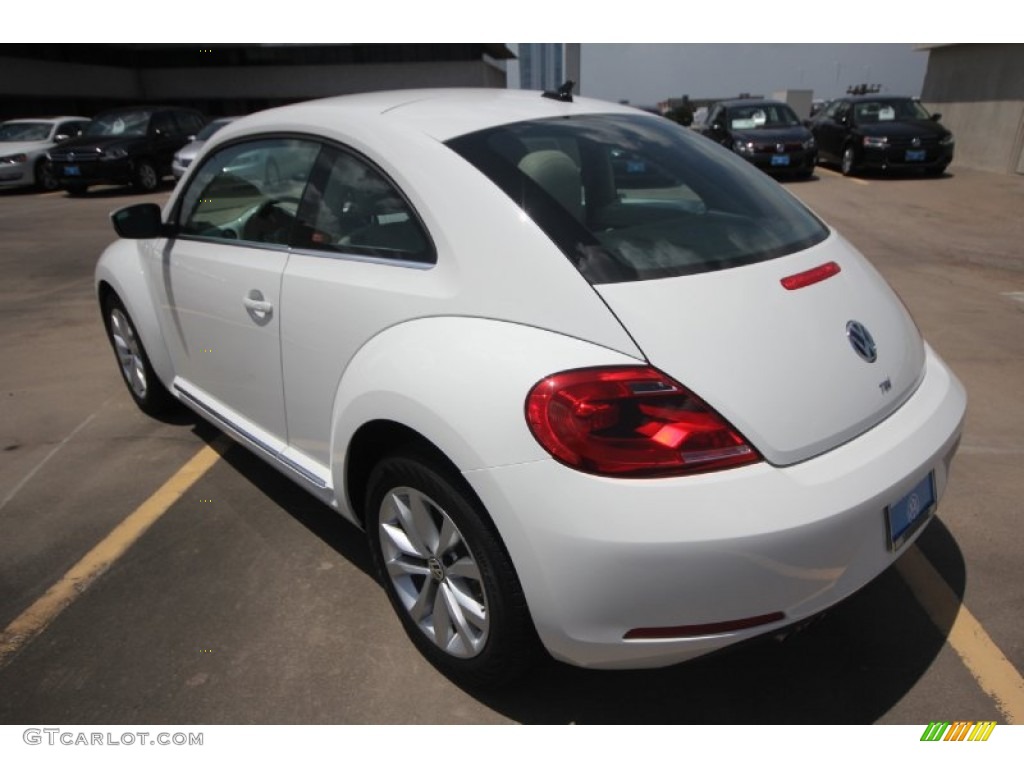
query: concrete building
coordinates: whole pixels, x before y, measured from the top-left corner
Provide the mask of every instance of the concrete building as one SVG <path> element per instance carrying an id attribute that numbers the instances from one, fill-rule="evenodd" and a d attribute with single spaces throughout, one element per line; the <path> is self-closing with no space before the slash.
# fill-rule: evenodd
<path id="1" fill-rule="evenodd" d="M 514 56 L 503 44 L 464 43 L 460 44 L 395 44 L 284 45 L 232 44 L 8 44 L 0 48 L 0 119 L 51 114 L 93 114 L 105 108 L 130 104 L 153 103 L 193 106 L 210 115 L 242 114 L 295 101 L 355 92 L 422 87 L 452 86 L 505 88 L 506 62 Z"/>
<path id="2" fill-rule="evenodd" d="M 956 151 L 954 163 L 989 171 L 1024 174 L 1024 44 L 924 44 L 917 47 L 928 52 L 928 62 L 921 99 L 932 111 L 941 113 L 943 124 L 955 133 Z"/>
<path id="3" fill-rule="evenodd" d="M 578 94 L 581 76 L 580 69 L 581 45 L 569 43 L 519 43 L 509 45 L 518 60 L 508 64 L 508 87 L 529 90 L 555 90 L 569 78 L 577 84 L 573 92 Z"/>

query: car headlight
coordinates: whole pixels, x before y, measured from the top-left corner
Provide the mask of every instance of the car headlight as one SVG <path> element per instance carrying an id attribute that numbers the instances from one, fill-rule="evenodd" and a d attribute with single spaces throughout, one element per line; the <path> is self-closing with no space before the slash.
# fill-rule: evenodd
<path id="1" fill-rule="evenodd" d="M 943 136 L 940 140 L 940 145 L 946 146 L 953 145 L 955 142 L 954 134 L 950 133 Z"/>
<path id="2" fill-rule="evenodd" d="M 127 150 L 121 147 L 115 147 L 103 151 L 100 157 L 103 160 L 115 160 L 125 158 L 128 154 Z"/>
<path id="3" fill-rule="evenodd" d="M 888 145 L 888 141 L 887 137 L 865 136 L 863 139 L 863 146 L 866 148 L 870 148 L 883 149 Z"/>
<path id="4" fill-rule="evenodd" d="M 753 142 L 745 140 L 738 139 L 734 140 L 733 147 L 734 151 L 742 154 L 751 153 L 753 152 Z"/>
<path id="5" fill-rule="evenodd" d="M 27 160 L 27 155 L 23 153 L 19 153 L 0 157 L 0 163 L 12 164 L 23 163 Z"/>

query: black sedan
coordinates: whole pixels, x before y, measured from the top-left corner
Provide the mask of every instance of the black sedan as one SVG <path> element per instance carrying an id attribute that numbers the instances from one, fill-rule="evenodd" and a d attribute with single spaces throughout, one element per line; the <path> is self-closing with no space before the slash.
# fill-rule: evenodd
<path id="1" fill-rule="evenodd" d="M 817 159 L 817 149 L 814 137 L 788 105 L 782 102 L 759 99 L 737 99 L 718 102 L 712 106 L 701 133 L 732 150 L 766 172 L 773 174 L 785 173 L 808 177 L 812 175 Z"/>
<path id="2" fill-rule="evenodd" d="M 838 163 L 844 175 L 851 175 L 863 170 L 895 171 L 920 170 L 933 175 L 941 175 L 953 158 L 955 141 L 952 133 L 939 123 L 940 115 L 932 115 L 916 100 L 906 97 L 870 95 L 842 98 L 834 101 L 810 123 L 823 161 Z"/>

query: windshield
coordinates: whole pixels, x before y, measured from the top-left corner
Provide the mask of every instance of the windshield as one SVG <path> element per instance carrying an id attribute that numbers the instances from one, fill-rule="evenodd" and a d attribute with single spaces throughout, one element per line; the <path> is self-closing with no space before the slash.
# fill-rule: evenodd
<path id="1" fill-rule="evenodd" d="M 856 122 L 860 124 L 885 122 L 901 120 L 930 120 L 930 114 L 920 103 L 911 99 L 889 99 L 855 103 L 854 110 Z"/>
<path id="2" fill-rule="evenodd" d="M 788 105 L 780 104 L 765 103 L 732 107 L 727 110 L 727 119 L 732 130 L 748 130 L 793 127 L 801 124 L 795 113 Z"/>
<path id="3" fill-rule="evenodd" d="M 99 116 L 89 123 L 82 134 L 91 137 L 106 136 L 141 137 L 146 136 L 151 113 L 147 111 L 127 111 L 106 114 Z"/>
<path id="4" fill-rule="evenodd" d="M 511 124 L 452 139 L 447 144 L 490 178 L 538 224 L 589 281 L 595 284 L 653 279 L 725 269 L 779 257 L 812 246 L 829 236 L 826 227 L 777 183 L 745 161 L 699 135 L 659 116 L 590 115 Z"/>
<path id="5" fill-rule="evenodd" d="M 9 142 L 20 142 L 43 141 L 48 140 L 52 129 L 52 124 L 41 122 L 10 122 L 0 125 L 0 141 Z"/>

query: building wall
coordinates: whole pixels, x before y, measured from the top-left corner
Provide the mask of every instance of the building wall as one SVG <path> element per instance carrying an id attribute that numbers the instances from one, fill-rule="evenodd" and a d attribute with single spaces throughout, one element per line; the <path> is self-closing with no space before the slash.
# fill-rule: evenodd
<path id="1" fill-rule="evenodd" d="M 506 87 L 505 63 L 484 53 L 473 58 L 455 58 L 473 53 L 440 47 L 410 47 L 408 60 L 394 60 L 403 53 L 394 47 L 388 52 L 393 60 L 352 62 L 334 61 L 311 63 L 297 49 L 293 61 L 279 61 L 292 53 L 291 49 L 268 51 L 278 56 L 274 63 L 245 64 L 236 60 L 265 51 L 225 51 L 225 61 L 216 66 L 182 65 L 167 62 L 166 49 L 104 51 L 86 46 L 84 54 L 93 56 L 93 61 L 81 61 L 82 49 L 73 50 L 65 59 L 57 49 L 49 59 L 30 50 L 23 56 L 0 56 L 0 119 L 51 114 L 79 114 L 90 116 L 106 108 L 141 103 L 161 103 L 193 106 L 210 115 L 239 114 L 300 100 L 365 91 L 427 87 Z M 109 53 L 111 61 L 94 59 L 101 53 Z"/>
<path id="2" fill-rule="evenodd" d="M 934 112 L 941 113 L 943 124 L 955 133 L 956 141 L 955 164 L 1003 173 L 1024 173 L 1024 44 L 959 44 L 931 47 L 921 100 Z"/>

